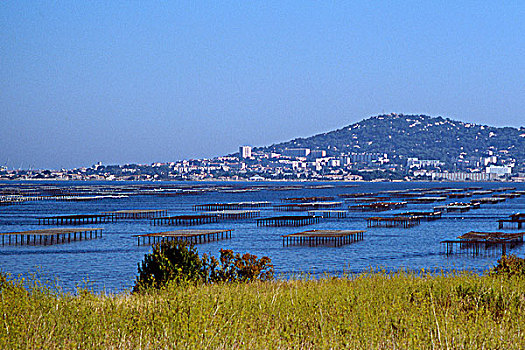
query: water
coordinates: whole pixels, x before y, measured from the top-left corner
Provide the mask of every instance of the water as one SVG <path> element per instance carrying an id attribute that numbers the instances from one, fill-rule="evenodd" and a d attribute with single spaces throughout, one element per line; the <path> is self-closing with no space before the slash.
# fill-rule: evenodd
<path id="1" fill-rule="evenodd" d="M 477 256 L 466 254 L 446 256 L 440 241 L 454 238 L 469 231 L 498 231 L 497 219 L 519 212 L 525 212 L 525 196 L 499 203 L 482 205 L 480 209 L 459 213 L 446 213 L 441 220 L 425 222 L 411 229 L 391 228 L 366 228 L 365 218 L 369 216 L 389 216 L 395 213 L 413 210 L 430 210 L 435 206 L 458 201 L 468 202 L 472 198 L 491 196 L 485 195 L 428 204 L 408 204 L 407 208 L 377 213 L 351 211 L 346 219 L 322 219 L 319 224 L 300 227 L 257 227 L 254 219 L 222 222 L 191 227 L 206 229 L 234 229 L 232 239 L 197 245 L 199 252 L 217 255 L 221 248 L 270 257 L 278 275 L 288 276 L 294 273 L 305 272 L 316 274 L 328 273 L 339 274 L 345 271 L 356 273 L 372 267 L 382 267 L 388 270 L 403 269 L 465 269 L 481 272 L 491 268 L 498 258 L 497 254 Z M 151 226 L 148 219 L 85 225 L 87 227 L 100 227 L 104 229 L 103 238 L 48 246 L 0 246 L 0 269 L 15 275 L 36 273 L 39 277 L 57 281 L 64 290 L 71 291 L 86 281 L 97 291 L 119 292 L 131 289 L 137 273 L 137 265 L 152 248 L 137 245 L 136 234 L 166 231 L 183 228 L 172 226 Z M 525 191 L 525 184 L 477 183 L 359 183 L 353 188 L 342 187 L 341 183 L 332 183 L 332 188 L 306 188 L 284 191 L 273 191 L 266 189 L 254 192 L 233 193 L 211 192 L 195 195 L 168 197 L 138 195 L 125 198 L 83 202 L 38 201 L 0 207 L 0 232 L 21 231 L 54 227 L 37 225 L 36 217 L 66 214 L 92 214 L 106 211 L 130 209 L 167 209 L 170 215 L 193 213 L 192 206 L 196 204 L 247 201 L 269 201 L 273 204 L 281 204 L 281 199 L 289 197 L 335 196 L 338 202 L 337 194 L 356 192 L 372 192 L 418 188 L 441 187 L 463 188 L 477 186 L 487 189 L 511 186 Z M 338 247 L 283 246 L 281 235 L 308 229 L 366 229 L 363 241 Z M 266 185 L 270 186 L 299 185 L 309 187 L 312 183 L 258 183 L 229 183 L 238 186 Z M 287 214 L 275 211 L 271 208 L 261 208 L 261 217 Z M 520 245 L 509 252 L 524 256 L 525 248 Z M 74 182 L 51 183 L 56 186 L 77 186 Z M 82 182 L 82 186 L 100 186 L 100 182 Z M 129 187 L 137 183 L 121 183 Z M 221 186 L 226 183 L 206 183 Z M 12 182 L 3 185 L 13 186 Z"/>

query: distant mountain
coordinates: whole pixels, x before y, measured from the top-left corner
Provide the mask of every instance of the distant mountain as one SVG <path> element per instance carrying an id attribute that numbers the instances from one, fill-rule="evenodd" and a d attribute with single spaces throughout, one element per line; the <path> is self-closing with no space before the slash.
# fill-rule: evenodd
<path id="1" fill-rule="evenodd" d="M 417 157 L 421 159 L 436 159 L 451 164 L 461 155 L 468 157 L 486 156 L 488 150 L 492 150 L 495 155 L 513 158 L 521 162 L 525 161 L 525 128 L 495 127 L 462 122 L 440 117 L 433 117 L 422 115 L 389 114 L 371 117 L 362 121 L 337 130 L 312 136 L 307 138 L 299 138 L 259 149 L 271 150 L 278 152 L 288 148 L 298 148 L 325 149 L 329 155 L 338 155 L 342 153 L 352 153 L 375 152 L 387 153 L 389 157 L 394 159 L 398 158 Z"/>

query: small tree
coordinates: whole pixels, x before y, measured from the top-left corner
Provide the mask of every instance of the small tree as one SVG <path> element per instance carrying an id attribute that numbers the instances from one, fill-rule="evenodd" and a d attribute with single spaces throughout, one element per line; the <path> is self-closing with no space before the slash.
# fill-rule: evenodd
<path id="1" fill-rule="evenodd" d="M 165 286 L 170 281 L 179 282 L 183 280 L 198 280 L 202 278 L 202 270 L 203 264 L 194 245 L 181 240 L 176 240 L 172 241 L 164 241 L 153 246 L 153 251 L 145 256 L 143 262 L 139 263 L 138 270 L 139 275 L 136 279 L 133 292 L 137 292 L 151 287 L 158 288 Z"/>
<path id="2" fill-rule="evenodd" d="M 259 259 L 254 255 L 246 253 L 241 256 L 239 253 L 235 254 L 232 250 L 227 250 L 221 249 L 219 261 L 215 257 L 208 258 L 207 254 L 203 256 L 204 274 L 209 282 L 231 282 L 236 281 L 245 282 L 257 280 L 267 281 L 273 279 L 274 275 L 274 268 L 271 262 L 271 259 L 265 256 Z"/>
<path id="3" fill-rule="evenodd" d="M 206 283 L 227 282 L 247 282 L 257 280 L 272 280 L 274 276 L 274 269 L 270 259 L 266 256 L 259 259 L 254 255 L 247 253 L 243 255 L 233 253 L 233 251 L 221 249 L 219 261 L 214 257 L 210 258 L 205 254 L 201 260 L 194 245 L 180 240 L 164 241 L 153 246 L 153 251 L 145 255 L 143 262 L 138 265 L 138 275 L 132 292 L 139 292 L 151 288 L 160 288 L 167 285 L 171 281 L 178 283 L 182 281 L 201 281 Z"/>
<path id="4" fill-rule="evenodd" d="M 491 274 L 499 276 L 508 276 L 506 277 L 515 276 L 521 276 L 521 277 L 525 276 L 525 259 L 518 257 L 514 255 L 508 255 L 510 256 L 503 255 L 498 261 L 496 266 L 492 268 Z"/>

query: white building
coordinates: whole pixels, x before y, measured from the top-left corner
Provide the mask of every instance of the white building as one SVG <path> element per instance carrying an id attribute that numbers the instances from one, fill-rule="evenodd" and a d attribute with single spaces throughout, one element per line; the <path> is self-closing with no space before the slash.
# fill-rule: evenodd
<path id="1" fill-rule="evenodd" d="M 292 169 L 299 171 L 302 171 L 306 169 L 307 165 L 307 163 L 302 161 L 292 161 Z"/>
<path id="2" fill-rule="evenodd" d="M 431 167 L 439 167 L 444 165 L 444 162 L 437 160 L 420 160 L 417 158 L 408 158 L 407 161 L 407 167 L 410 168 L 418 168 L 418 169 L 422 168 Z"/>
<path id="3" fill-rule="evenodd" d="M 341 163 L 339 159 L 332 159 L 329 161 L 329 165 L 332 167 L 340 167 L 341 165 Z"/>
<path id="4" fill-rule="evenodd" d="M 495 174 L 499 176 L 510 175 L 512 172 L 512 167 L 508 166 L 498 166 L 492 165 L 487 167 L 486 168 L 486 173 L 491 174 Z"/>
<path id="5" fill-rule="evenodd" d="M 251 158 L 252 156 L 252 147 L 248 146 L 240 146 L 239 148 L 239 152 L 240 158 L 245 159 Z"/>
<path id="6" fill-rule="evenodd" d="M 483 165 L 486 166 L 490 165 L 491 164 L 496 164 L 497 162 L 497 157 L 495 156 L 488 156 L 490 157 L 486 157 L 482 158 Z"/>

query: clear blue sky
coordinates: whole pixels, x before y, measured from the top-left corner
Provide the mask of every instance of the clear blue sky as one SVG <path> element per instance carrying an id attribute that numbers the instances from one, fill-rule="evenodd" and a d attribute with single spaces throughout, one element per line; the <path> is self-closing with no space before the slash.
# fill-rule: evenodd
<path id="1" fill-rule="evenodd" d="M 399 1 L 391 2 L 361 1 L 260 1 L 176 1 L 172 2 L 136 1 L 1 1 L 0 6 L 0 165 L 7 163 L 10 168 L 52 168 L 88 166 L 98 161 L 108 164 L 146 163 L 215 156 L 237 151 L 240 144 L 265 145 L 339 128 L 377 114 L 394 112 L 438 115 L 480 124 L 524 126 L 525 94 L 525 6 L 523 1 Z"/>

